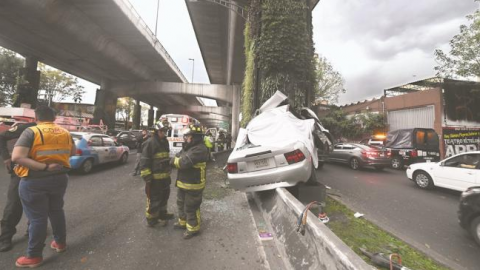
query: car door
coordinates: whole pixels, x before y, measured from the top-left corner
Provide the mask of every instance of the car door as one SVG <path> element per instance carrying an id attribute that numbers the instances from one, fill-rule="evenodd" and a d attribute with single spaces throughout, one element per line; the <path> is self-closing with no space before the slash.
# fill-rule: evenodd
<path id="1" fill-rule="evenodd" d="M 339 161 L 342 149 L 343 149 L 343 144 L 335 144 L 333 148 L 333 150 L 331 154 L 330 152 L 329 159 L 329 160 L 334 161 Z"/>
<path id="2" fill-rule="evenodd" d="M 98 157 L 98 161 L 99 163 L 103 163 L 104 161 L 103 145 L 102 140 L 100 136 L 91 136 L 88 141 L 88 145 L 89 145 L 91 150 L 90 151 L 93 156 L 97 156 Z"/>
<path id="3" fill-rule="evenodd" d="M 343 162 L 349 162 L 350 158 L 354 156 L 354 152 L 355 146 L 350 144 L 344 144 L 342 149 L 339 154 L 339 159 Z"/>
<path id="4" fill-rule="evenodd" d="M 480 158 L 478 154 L 471 154 L 466 153 L 453 157 L 444 161 L 435 169 L 434 173 L 435 181 L 435 185 L 443 187 L 461 191 L 465 190 L 469 187 L 473 186 L 479 182 L 477 182 L 478 178 L 479 170 L 477 169 Z"/>
<path id="5" fill-rule="evenodd" d="M 114 161 L 119 160 L 121 155 L 121 151 L 120 147 L 117 147 L 115 141 L 109 137 L 102 137 L 103 143 L 103 151 L 105 155 L 105 162 L 110 162 Z"/>

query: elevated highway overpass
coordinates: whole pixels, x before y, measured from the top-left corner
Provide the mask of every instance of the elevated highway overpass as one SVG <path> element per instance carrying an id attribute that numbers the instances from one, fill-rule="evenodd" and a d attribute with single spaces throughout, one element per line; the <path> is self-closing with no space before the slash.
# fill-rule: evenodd
<path id="1" fill-rule="evenodd" d="M 136 12 L 127 0 L 65 0 L 61 1 L 49 0 L 5 0 L 0 3 L 0 46 L 4 47 L 24 55 L 31 64 L 26 68 L 35 74 L 37 60 L 102 86 L 97 93 L 96 105 L 102 109 L 99 117 L 112 121 L 115 116 L 116 99 L 123 96 L 134 97 L 138 100 L 158 108 L 161 113 L 167 112 L 166 108 L 190 106 L 196 109 L 202 106 L 195 95 L 180 93 L 167 89 L 159 94 L 154 91 L 148 93 L 139 88 L 127 88 L 128 85 L 149 85 L 156 89 L 155 83 L 166 86 L 164 82 L 175 83 L 170 85 L 176 90 L 203 87 L 186 85 L 187 80 L 160 42 Z M 222 105 L 230 107 L 233 101 L 231 94 L 225 99 L 225 88 L 218 92 Z M 208 88 L 208 97 L 218 99 L 213 91 L 223 88 L 221 86 L 214 88 Z M 194 115 L 207 121 L 209 116 L 204 114 L 205 108 Z M 121 88 L 121 92 L 116 91 Z"/>

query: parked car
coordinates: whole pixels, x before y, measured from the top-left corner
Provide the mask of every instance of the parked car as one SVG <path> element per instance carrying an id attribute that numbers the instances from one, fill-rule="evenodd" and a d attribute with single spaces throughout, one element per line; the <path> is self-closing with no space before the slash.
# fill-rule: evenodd
<path id="1" fill-rule="evenodd" d="M 329 162 L 335 162 L 344 163 L 349 165 L 351 169 L 356 170 L 366 166 L 370 166 L 375 168 L 377 170 L 382 170 L 385 168 L 390 166 L 391 162 L 391 153 L 387 149 L 378 147 L 352 143 L 339 143 L 334 145 L 333 150 L 329 157 Z"/>
<path id="2" fill-rule="evenodd" d="M 113 137 L 114 141 L 122 145 L 128 146 L 131 149 L 136 149 L 137 143 L 137 138 L 132 132 L 128 131 L 122 131 L 117 134 L 117 135 Z"/>
<path id="3" fill-rule="evenodd" d="M 299 183 L 316 182 L 315 169 L 318 165 L 318 157 L 314 139 L 314 131 L 316 127 L 316 121 L 312 119 L 306 119 L 298 114 L 291 112 L 288 105 L 283 105 L 288 98 L 280 92 L 276 92 L 258 111 L 258 115 L 249 122 L 246 129 L 240 129 L 235 148 L 229 157 L 227 165 L 229 185 L 237 190 L 248 192 L 260 191 L 278 188 L 295 186 Z"/>
<path id="4" fill-rule="evenodd" d="M 461 227 L 468 231 L 473 237 L 476 242 L 480 245 L 480 186 L 476 186 L 466 189 L 461 195 L 458 213 L 458 219 Z"/>
<path id="5" fill-rule="evenodd" d="M 459 191 L 464 191 L 470 187 L 475 186 L 480 184 L 480 151 L 471 152 L 463 153 L 447 158 L 440 162 L 432 162 L 412 164 L 407 168 L 406 173 L 408 179 L 414 181 L 417 186 L 423 189 L 431 189 L 436 186 Z"/>
<path id="6" fill-rule="evenodd" d="M 415 128 L 411 129 L 402 129 L 389 132 L 384 146 L 390 149 L 392 155 L 391 164 L 392 168 L 399 169 L 403 169 L 405 165 L 409 165 L 414 163 L 430 161 L 439 161 L 440 157 L 439 144 L 439 136 L 433 129 L 421 128 Z"/>
<path id="7" fill-rule="evenodd" d="M 127 146 L 120 145 L 107 135 L 81 132 L 71 132 L 74 141 L 77 149 L 75 156 L 70 157 L 71 168 L 80 171 L 85 174 L 90 172 L 94 166 L 105 163 L 114 162 L 118 162 L 121 164 L 128 162 L 129 150 Z"/>

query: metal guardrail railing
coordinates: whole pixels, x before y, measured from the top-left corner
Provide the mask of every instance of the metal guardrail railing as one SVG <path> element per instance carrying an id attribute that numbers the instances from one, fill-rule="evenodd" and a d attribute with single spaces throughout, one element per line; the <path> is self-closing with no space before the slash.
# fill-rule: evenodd
<path id="1" fill-rule="evenodd" d="M 170 62 L 171 66 L 175 69 L 181 78 L 182 82 L 187 82 L 186 78 L 173 59 L 166 50 L 155 35 L 150 29 L 148 26 L 135 9 L 131 3 L 127 0 L 121 0 L 130 10 L 132 14 L 136 19 L 140 26 L 144 28 L 152 39 L 155 48 L 157 48 L 164 54 L 168 64 L 168 62 Z M 129 15 L 128 13 L 127 16 Z"/>

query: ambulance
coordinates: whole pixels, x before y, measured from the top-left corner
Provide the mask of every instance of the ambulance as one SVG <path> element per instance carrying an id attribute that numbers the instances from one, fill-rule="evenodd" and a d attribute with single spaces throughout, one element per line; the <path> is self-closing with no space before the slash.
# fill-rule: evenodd
<path id="1" fill-rule="evenodd" d="M 178 114 L 165 114 L 161 116 L 159 121 L 167 120 L 172 126 L 172 128 L 167 134 L 167 140 L 169 141 L 170 151 L 170 157 L 174 157 L 177 153 L 181 151 L 184 142 L 183 135 L 182 131 L 191 124 L 201 124 L 198 120 L 188 115 Z"/>

